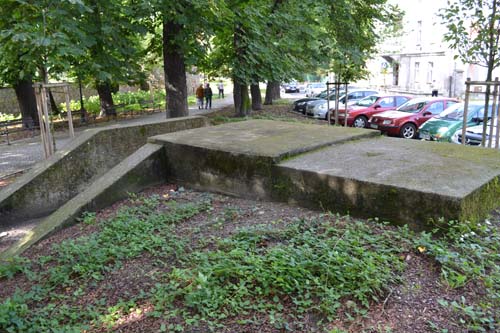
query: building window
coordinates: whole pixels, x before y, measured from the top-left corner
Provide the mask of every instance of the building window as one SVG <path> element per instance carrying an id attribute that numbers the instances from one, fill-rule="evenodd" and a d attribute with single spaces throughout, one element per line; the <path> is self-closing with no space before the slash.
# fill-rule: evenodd
<path id="1" fill-rule="evenodd" d="M 419 62 L 415 62 L 414 73 L 414 80 L 415 82 L 419 82 L 420 70 L 420 64 Z"/>
<path id="2" fill-rule="evenodd" d="M 427 78 L 427 82 L 430 83 L 434 82 L 433 81 L 433 62 L 428 62 Z"/>

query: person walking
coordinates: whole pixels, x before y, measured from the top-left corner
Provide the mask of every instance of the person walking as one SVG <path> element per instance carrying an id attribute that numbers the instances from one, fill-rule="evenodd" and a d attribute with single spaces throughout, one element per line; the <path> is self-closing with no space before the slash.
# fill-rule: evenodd
<path id="1" fill-rule="evenodd" d="M 212 94 L 213 96 L 212 90 L 208 82 L 204 90 L 205 102 L 205 109 L 211 109 L 212 101 Z"/>
<path id="2" fill-rule="evenodd" d="M 222 81 L 221 79 L 218 85 L 218 88 L 219 98 L 224 98 L 224 86 Z"/>
<path id="3" fill-rule="evenodd" d="M 196 94 L 198 109 L 203 109 L 204 103 L 204 89 L 202 84 L 200 84 L 198 88 L 196 90 Z"/>

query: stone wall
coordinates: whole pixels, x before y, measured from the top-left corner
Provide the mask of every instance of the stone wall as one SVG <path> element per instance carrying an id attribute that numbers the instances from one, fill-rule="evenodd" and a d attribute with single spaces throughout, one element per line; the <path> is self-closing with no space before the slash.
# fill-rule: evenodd
<path id="1" fill-rule="evenodd" d="M 16 96 L 14 88 L 0 88 L 0 113 L 7 114 L 14 114 L 16 115 L 20 113 L 19 105 Z M 69 91 L 71 100 L 79 100 L 80 97 L 78 84 L 75 83 L 70 85 Z M 65 103 L 65 96 L 63 92 L 62 88 L 53 88 L 53 95 L 57 103 Z M 86 97 L 97 95 L 96 89 L 83 87 L 82 92 L 83 96 Z"/>

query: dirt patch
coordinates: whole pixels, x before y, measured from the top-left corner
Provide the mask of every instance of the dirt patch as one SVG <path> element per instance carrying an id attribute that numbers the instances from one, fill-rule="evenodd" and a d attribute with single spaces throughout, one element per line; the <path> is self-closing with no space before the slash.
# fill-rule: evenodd
<path id="1" fill-rule="evenodd" d="M 439 265 L 424 253 L 414 250 L 403 244 L 393 244 L 402 248 L 400 255 L 405 267 L 400 274 L 399 282 L 388 285 L 385 292 L 370 302 L 370 306 L 355 317 L 348 312 L 355 302 L 345 299 L 335 318 L 326 318 L 314 311 L 302 313 L 299 326 L 295 320 L 293 297 L 282 299 L 283 303 L 288 305 L 283 312 L 286 324 L 273 322 L 269 313 L 250 309 L 243 314 L 220 319 L 216 328 L 202 322 L 194 326 L 187 325 L 178 315 L 166 313 L 156 316 L 154 302 L 145 295 L 163 281 L 174 268 L 183 266 L 178 257 L 170 255 L 165 257 L 152 255 L 147 253 L 128 260 L 122 260 L 119 266 L 105 271 L 101 278 L 89 284 L 84 281 L 60 289 L 60 299 L 66 306 L 78 308 L 102 300 L 104 308 L 112 309 L 119 304 L 124 305 L 113 313 L 111 323 L 90 325 L 89 332 L 154 332 L 158 331 L 217 332 L 435 332 L 435 327 L 450 332 L 466 332 L 466 328 L 458 326 L 459 318 L 448 309 L 439 304 L 438 300 L 459 301 L 462 296 L 481 299 L 482 286 L 470 284 L 463 288 L 450 289 L 442 281 Z M 210 201 L 210 208 L 182 222 L 172 230 L 176 237 L 187 241 L 188 251 L 211 251 L 217 249 L 221 242 L 248 228 L 282 230 L 298 219 L 309 221 L 316 219 L 340 219 L 343 224 L 354 223 L 349 217 L 341 218 L 333 215 L 278 203 L 247 200 L 221 195 L 192 191 L 171 184 L 146 190 L 140 197 L 156 197 L 168 208 L 169 203 L 183 204 Z M 137 204 L 137 197 L 120 202 L 97 213 L 95 223 L 80 223 L 55 234 L 27 250 L 24 256 L 34 262 L 40 258 L 54 255 L 53 245 L 72 239 L 89 236 L 100 232 L 104 222 L 115 216 L 123 207 L 132 207 Z M 12 279 L 3 279 L 0 295 L 3 299 L 13 295 L 16 289 L 28 291 L 37 283 L 20 274 Z M 391 226 L 373 225 L 374 234 L 396 229 Z M 281 241 L 270 238 L 259 246 L 271 247 L 277 245 Z M 36 301 L 49 305 L 55 301 L 50 299 Z M 41 273 L 50 266 L 32 268 Z M 181 300 L 175 300 L 179 309 L 183 307 Z M 128 309 L 126 300 L 134 300 Z"/>

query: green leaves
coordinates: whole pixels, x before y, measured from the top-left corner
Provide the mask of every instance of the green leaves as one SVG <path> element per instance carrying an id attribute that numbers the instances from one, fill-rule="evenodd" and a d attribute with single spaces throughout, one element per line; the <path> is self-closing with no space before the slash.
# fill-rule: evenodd
<path id="1" fill-rule="evenodd" d="M 465 63 L 476 64 L 488 68 L 488 72 L 486 80 L 491 80 L 491 72 L 500 65 L 499 48 L 499 35 L 498 28 L 500 24 L 500 8 L 497 1 L 467 0 L 455 0 L 450 2 L 446 8 L 441 9 L 440 14 L 443 23 L 448 29 L 444 36 L 444 40 L 457 52 L 460 59 Z"/>

